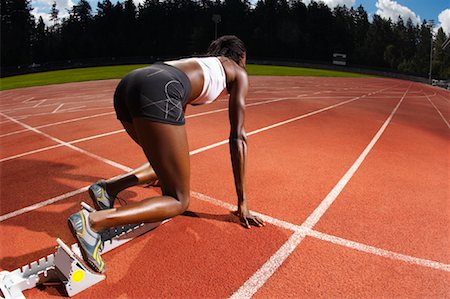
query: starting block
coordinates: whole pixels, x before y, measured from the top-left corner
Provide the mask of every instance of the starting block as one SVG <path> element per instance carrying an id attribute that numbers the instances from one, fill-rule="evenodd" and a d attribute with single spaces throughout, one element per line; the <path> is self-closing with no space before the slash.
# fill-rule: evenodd
<path id="1" fill-rule="evenodd" d="M 40 284 L 51 283 L 60 283 L 64 286 L 67 296 L 71 297 L 100 282 L 106 278 L 106 276 L 93 271 L 85 263 L 82 258 L 81 252 L 77 243 L 70 246 L 66 245 L 59 237 L 56 241 L 58 245 L 54 254 L 49 255 L 15 270 L 11 272 L 7 271 L 0 272 L 0 289 L 5 297 L 0 299 L 26 299 L 22 292 L 35 287 Z M 102 238 L 103 246 L 102 255 L 130 241 L 135 238 L 152 230 L 170 220 L 166 220 L 162 222 L 128 225 L 109 229 L 102 233 Z M 81 207 L 93 212 L 93 208 L 83 202 Z"/>

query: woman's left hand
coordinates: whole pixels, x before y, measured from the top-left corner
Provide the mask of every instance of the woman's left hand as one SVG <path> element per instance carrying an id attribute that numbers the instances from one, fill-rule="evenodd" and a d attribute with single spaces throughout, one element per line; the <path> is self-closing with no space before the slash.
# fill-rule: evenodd
<path id="1" fill-rule="evenodd" d="M 253 226 L 260 227 L 266 226 L 263 220 L 256 216 L 251 214 L 247 209 L 240 209 L 234 213 L 238 216 L 240 220 L 240 224 L 244 227 L 250 229 L 252 225 Z"/>

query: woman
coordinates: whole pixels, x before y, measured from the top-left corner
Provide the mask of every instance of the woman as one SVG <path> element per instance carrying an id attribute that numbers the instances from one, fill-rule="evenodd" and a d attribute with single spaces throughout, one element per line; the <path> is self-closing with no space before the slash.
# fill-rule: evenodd
<path id="1" fill-rule="evenodd" d="M 224 36 L 212 42 L 208 50 L 208 57 L 190 58 L 160 63 L 130 72 L 117 86 L 114 97 L 114 105 L 117 116 L 132 139 L 141 146 L 149 162 L 129 173 L 107 181 L 100 181 L 90 187 L 89 192 L 97 211 L 90 213 L 84 209 L 68 218 L 69 227 L 78 242 L 85 261 L 96 271 L 104 273 L 105 265 L 100 255 L 101 238 L 100 232 L 111 227 L 146 222 L 157 222 L 180 215 L 188 208 L 190 197 L 190 168 L 188 144 L 184 124 L 184 112 L 187 104 L 196 105 L 211 103 L 223 92 L 229 92 L 229 113 L 231 126 L 230 139 L 230 150 L 238 202 L 237 214 L 243 226 L 250 229 L 251 225 L 260 227 L 264 225 L 263 221 L 249 212 L 245 195 L 245 164 L 247 148 L 244 126 L 244 109 L 248 86 L 248 79 L 246 71 L 246 53 L 244 43 L 235 36 Z M 113 208 L 115 196 L 122 190 L 128 187 L 145 183 L 154 185 L 158 182 L 162 191 L 162 196 L 153 197 L 118 208 Z"/>

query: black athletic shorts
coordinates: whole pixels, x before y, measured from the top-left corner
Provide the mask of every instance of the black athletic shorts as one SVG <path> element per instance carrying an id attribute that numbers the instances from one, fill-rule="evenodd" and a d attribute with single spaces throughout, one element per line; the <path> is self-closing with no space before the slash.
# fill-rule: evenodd
<path id="1" fill-rule="evenodd" d="M 120 82 L 116 89 L 114 96 L 114 106 L 118 120 L 132 123 L 134 117 L 143 117 L 157 122 L 178 125 L 184 125 L 185 122 L 183 108 L 190 94 L 190 82 L 186 74 L 174 66 L 162 63 L 156 63 L 149 67 L 141 68 L 133 71 L 126 75 Z"/>

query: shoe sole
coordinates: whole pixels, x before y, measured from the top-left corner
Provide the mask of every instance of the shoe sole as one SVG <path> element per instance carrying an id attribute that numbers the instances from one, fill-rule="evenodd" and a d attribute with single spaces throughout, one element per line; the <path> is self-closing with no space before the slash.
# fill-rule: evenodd
<path id="1" fill-rule="evenodd" d="M 93 270 L 98 273 L 104 273 L 104 269 L 103 271 L 99 269 L 97 265 L 90 260 L 89 256 L 84 249 L 84 248 L 79 240 L 78 235 L 69 218 L 68 221 L 68 225 L 71 232 L 77 242 L 79 248 L 83 258 L 83 261 Z"/>

